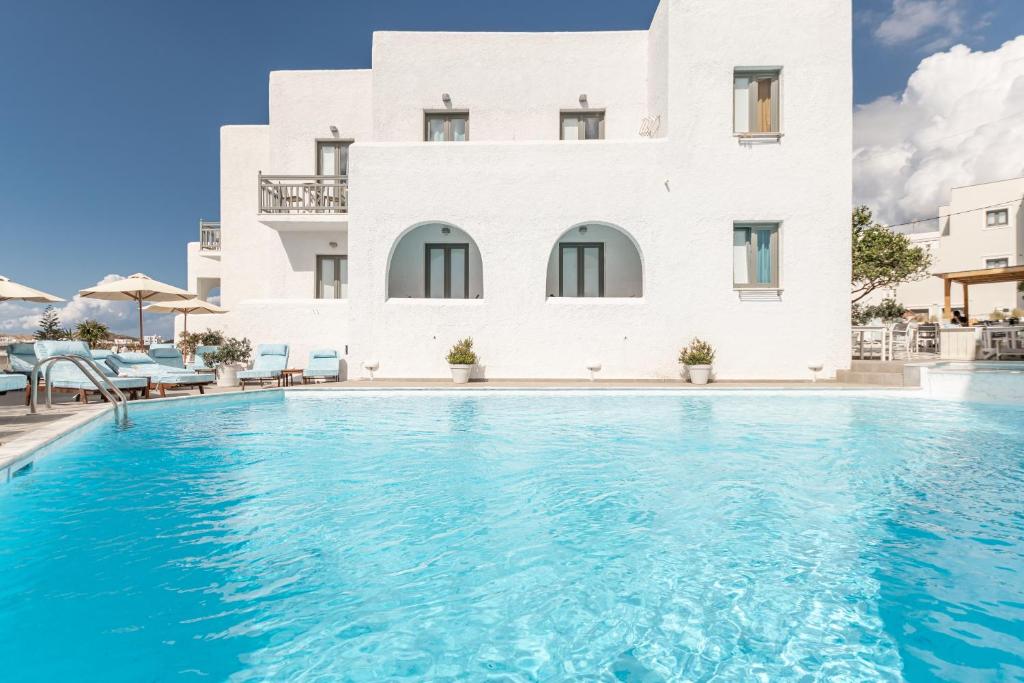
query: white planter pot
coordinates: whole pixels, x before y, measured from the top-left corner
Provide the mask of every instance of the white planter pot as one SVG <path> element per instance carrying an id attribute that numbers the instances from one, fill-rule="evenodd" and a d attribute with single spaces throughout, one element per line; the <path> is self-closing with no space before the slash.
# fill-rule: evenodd
<path id="1" fill-rule="evenodd" d="M 236 387 L 239 385 L 237 374 L 241 367 L 239 364 L 221 364 L 217 370 L 217 387 L 227 387 L 225 388 Z"/>
<path id="2" fill-rule="evenodd" d="M 712 369 L 712 365 L 691 365 L 686 366 L 691 383 L 698 385 L 706 385 L 710 379 L 710 374 Z"/>
<path id="3" fill-rule="evenodd" d="M 451 371 L 453 382 L 456 384 L 465 384 L 469 382 L 470 376 L 474 365 L 453 365 L 455 364 L 449 366 Z"/>

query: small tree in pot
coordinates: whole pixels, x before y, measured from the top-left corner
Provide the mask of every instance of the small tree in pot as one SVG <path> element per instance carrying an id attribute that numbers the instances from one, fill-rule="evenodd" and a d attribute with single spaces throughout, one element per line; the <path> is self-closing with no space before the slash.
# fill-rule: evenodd
<path id="1" fill-rule="evenodd" d="M 457 342 L 450 350 L 446 358 L 452 374 L 453 382 L 457 384 L 464 384 L 469 382 L 470 376 L 474 365 L 478 362 L 478 358 L 476 354 L 473 350 L 473 342 L 472 338 L 466 338 Z"/>
<path id="2" fill-rule="evenodd" d="M 238 386 L 237 372 L 249 363 L 252 355 L 252 345 L 247 338 L 238 339 L 230 337 L 224 338 L 216 352 L 204 354 L 203 358 L 208 366 L 215 369 L 218 377 L 217 385 L 221 387 L 233 387 Z"/>
<path id="3" fill-rule="evenodd" d="M 707 384 L 710 378 L 715 352 L 713 347 L 708 343 L 695 337 L 690 345 L 682 349 L 679 356 L 679 361 L 682 366 L 681 374 L 688 372 L 690 380 L 693 384 L 702 385 Z"/>

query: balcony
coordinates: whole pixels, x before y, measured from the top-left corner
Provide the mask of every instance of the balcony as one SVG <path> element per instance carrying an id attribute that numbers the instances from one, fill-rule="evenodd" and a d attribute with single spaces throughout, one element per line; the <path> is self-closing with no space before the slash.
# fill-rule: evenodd
<path id="1" fill-rule="evenodd" d="M 337 230 L 347 227 L 348 199 L 348 176 L 328 176 L 322 175 L 292 176 L 266 175 L 259 173 L 259 201 L 258 208 L 260 222 L 278 230 Z"/>
<path id="2" fill-rule="evenodd" d="M 210 221 L 200 220 L 200 237 L 199 246 L 200 252 L 207 252 L 203 255 L 209 255 L 213 252 L 219 253 L 221 249 L 221 230 L 219 221 Z"/>

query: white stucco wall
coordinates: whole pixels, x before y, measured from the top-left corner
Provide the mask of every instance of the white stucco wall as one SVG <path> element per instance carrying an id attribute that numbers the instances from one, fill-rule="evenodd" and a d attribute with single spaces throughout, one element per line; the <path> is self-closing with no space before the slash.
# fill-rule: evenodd
<path id="1" fill-rule="evenodd" d="M 583 378 L 589 361 L 601 362 L 603 378 L 673 378 L 679 347 L 698 335 L 718 347 L 718 378 L 809 378 L 808 363 L 824 363 L 826 376 L 849 364 L 849 213 L 851 201 L 851 12 L 849 0 L 662 1 L 651 32 L 522 34 L 377 33 L 371 72 L 273 73 L 270 126 L 226 127 L 222 134 L 222 293 L 230 314 L 221 318 L 230 334 L 246 334 L 255 342 L 290 342 L 299 368 L 312 347 L 348 348 L 350 375 L 359 376 L 362 361 L 379 361 L 381 377 L 447 377 L 444 352 L 459 337 L 474 336 L 485 377 Z M 388 262 L 397 241 L 409 228 L 429 222 L 446 222 L 471 234 L 483 266 L 483 298 L 445 301 L 388 297 Z M 281 232 L 256 214 L 256 174 L 312 173 L 314 142 L 334 124 L 341 138 L 351 138 L 349 214 L 345 220 Z M 637 245 L 643 262 L 642 298 L 562 299 L 548 297 L 551 250 L 565 231 L 582 224 L 619 225 Z M 737 66 L 783 67 L 782 141 L 748 146 L 732 135 L 732 75 Z M 745 220 L 781 222 L 781 300 L 743 302 L 732 284 L 732 227 Z M 470 143 L 422 143 L 423 109 L 441 109 L 441 93 L 450 93 L 454 109 L 470 109 Z M 349 254 L 349 301 L 315 302 L 311 264 L 317 253 Z M 583 92 L 592 108 L 606 108 L 606 141 L 559 142 L 558 110 L 578 107 Z M 658 139 L 639 137 L 643 117 L 662 114 Z M 610 265 L 605 284 L 623 277 Z"/>

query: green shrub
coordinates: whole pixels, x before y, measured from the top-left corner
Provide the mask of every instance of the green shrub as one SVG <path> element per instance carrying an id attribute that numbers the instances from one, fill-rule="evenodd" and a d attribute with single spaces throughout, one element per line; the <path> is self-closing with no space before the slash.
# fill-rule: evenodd
<path id="1" fill-rule="evenodd" d="M 446 359 L 449 365 L 475 365 L 478 361 L 477 355 L 473 350 L 473 342 L 472 338 L 465 338 L 453 345 L 447 355 Z"/>
<path id="2" fill-rule="evenodd" d="M 1002 321 L 1006 319 L 1006 314 L 1000 309 L 996 307 L 989 315 L 989 319 L 992 321 Z"/>
<path id="3" fill-rule="evenodd" d="M 715 356 L 714 348 L 708 343 L 695 337 L 690 344 L 682 349 L 679 356 L 679 362 L 685 365 L 691 366 L 696 365 L 710 365 L 713 363 Z"/>
<path id="4" fill-rule="evenodd" d="M 222 337 L 217 352 L 203 354 L 203 359 L 209 367 L 216 367 L 222 364 L 239 364 L 246 365 L 250 361 L 253 349 L 250 341 L 246 338 L 239 339 L 231 337 L 227 338 Z"/>

